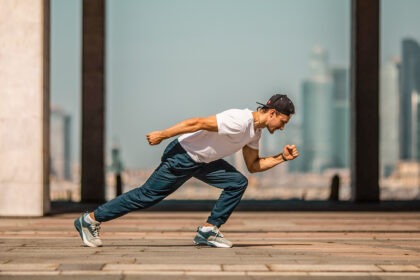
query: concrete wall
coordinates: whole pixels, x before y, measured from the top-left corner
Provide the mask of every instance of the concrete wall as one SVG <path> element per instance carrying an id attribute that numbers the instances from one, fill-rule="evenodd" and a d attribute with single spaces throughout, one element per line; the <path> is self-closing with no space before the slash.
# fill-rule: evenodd
<path id="1" fill-rule="evenodd" d="M 48 161 L 49 147 L 49 91 L 48 87 L 49 83 L 49 0 L 34 1 L 20 0 L 1 0 L 0 7 L 0 216 L 40 216 L 49 211 Z"/>

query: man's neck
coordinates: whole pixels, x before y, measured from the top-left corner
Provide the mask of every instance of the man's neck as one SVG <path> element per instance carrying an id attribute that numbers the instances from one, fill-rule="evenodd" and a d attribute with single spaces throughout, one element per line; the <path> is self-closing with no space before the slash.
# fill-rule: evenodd
<path id="1" fill-rule="evenodd" d="M 254 126 L 255 129 L 260 128 L 264 128 L 265 126 L 265 125 L 261 117 L 261 115 L 259 111 L 256 111 L 251 114 L 253 114 Z"/>

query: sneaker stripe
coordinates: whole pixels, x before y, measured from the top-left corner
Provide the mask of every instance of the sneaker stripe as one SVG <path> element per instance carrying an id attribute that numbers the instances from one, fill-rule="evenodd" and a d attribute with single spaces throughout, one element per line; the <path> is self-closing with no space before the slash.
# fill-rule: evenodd
<path id="1" fill-rule="evenodd" d="M 84 244 L 85 244 L 90 247 L 97 247 L 96 245 L 88 241 L 87 237 L 84 231 L 85 230 L 82 230 L 83 240 Z"/>
<path id="2" fill-rule="evenodd" d="M 95 245 L 89 241 L 87 235 L 86 237 L 85 229 L 82 227 L 81 234 L 82 232 L 82 239 L 85 244 L 90 247 L 96 247 L 96 245 Z M 82 220 L 83 216 L 79 218 L 79 221 L 81 225 L 82 225 L 83 220 L 82 222 Z"/>
<path id="3" fill-rule="evenodd" d="M 215 241 L 209 241 L 207 242 L 214 246 L 220 248 L 230 248 L 232 247 L 226 244 Z"/>

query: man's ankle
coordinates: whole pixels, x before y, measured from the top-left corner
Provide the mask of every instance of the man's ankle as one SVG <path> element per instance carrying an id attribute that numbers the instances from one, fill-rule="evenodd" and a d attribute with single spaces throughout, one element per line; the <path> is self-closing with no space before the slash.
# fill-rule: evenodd
<path id="1" fill-rule="evenodd" d="M 90 212 L 89 215 L 90 218 L 94 221 L 96 221 L 94 214 L 94 212 Z"/>
<path id="2" fill-rule="evenodd" d="M 92 224 L 96 223 L 96 222 L 93 212 L 90 213 L 84 217 L 85 222 L 89 223 L 87 224 Z"/>

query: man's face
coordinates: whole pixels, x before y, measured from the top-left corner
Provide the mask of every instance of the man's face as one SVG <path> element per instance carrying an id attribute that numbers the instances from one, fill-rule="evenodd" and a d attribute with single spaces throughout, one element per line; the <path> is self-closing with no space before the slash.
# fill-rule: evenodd
<path id="1" fill-rule="evenodd" d="M 269 121 L 267 127 L 268 131 L 272 134 L 277 130 L 283 130 L 285 126 L 289 121 L 291 117 L 292 116 L 288 116 L 281 113 L 278 113 L 275 109 L 271 109 L 269 113 L 270 114 L 269 119 Z"/>

